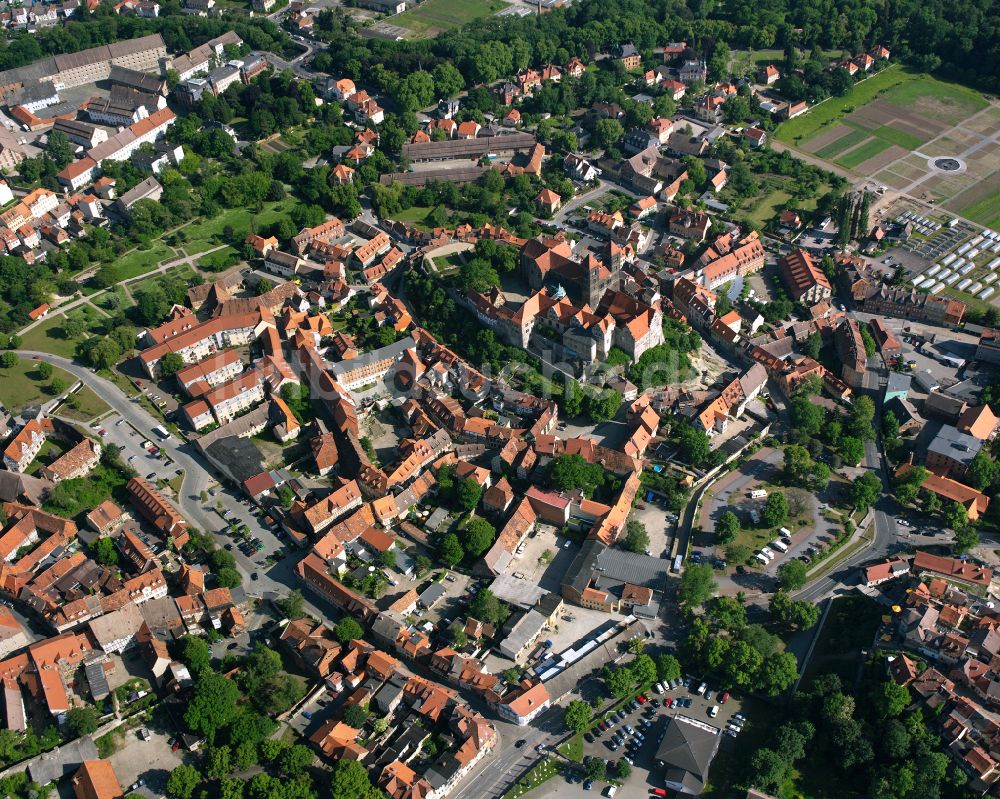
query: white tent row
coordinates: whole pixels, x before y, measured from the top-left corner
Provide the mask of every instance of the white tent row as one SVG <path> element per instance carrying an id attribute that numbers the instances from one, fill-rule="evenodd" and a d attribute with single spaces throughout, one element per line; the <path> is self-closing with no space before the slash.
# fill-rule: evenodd
<path id="1" fill-rule="evenodd" d="M 964 278 L 957 286 L 957 290 L 965 291 L 972 283 L 972 278 Z"/>
<path id="2" fill-rule="evenodd" d="M 956 253 L 951 253 L 945 257 L 942 261 L 942 265 L 947 266 L 958 257 Z"/>
<path id="3" fill-rule="evenodd" d="M 930 291 L 931 294 L 936 294 L 940 292 L 946 285 L 942 282 L 938 282 Z"/>
<path id="4" fill-rule="evenodd" d="M 985 300 L 994 293 L 996 287 L 990 286 L 985 289 L 978 295 L 980 299 Z"/>

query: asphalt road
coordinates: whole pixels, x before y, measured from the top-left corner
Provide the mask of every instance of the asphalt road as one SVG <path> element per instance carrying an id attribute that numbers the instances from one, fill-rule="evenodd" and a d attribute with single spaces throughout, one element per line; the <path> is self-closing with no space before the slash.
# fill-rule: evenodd
<path id="1" fill-rule="evenodd" d="M 273 565 L 264 566 L 266 554 L 284 549 L 283 545 L 268 528 L 260 522 L 234 492 L 221 487 L 192 443 L 182 442 L 174 437 L 162 442 L 152 436 L 151 429 L 159 423 L 137 401 L 128 399 L 116 385 L 96 374 L 90 369 L 65 358 L 47 353 L 19 350 L 20 356 L 46 361 L 63 369 L 82 381 L 131 426 L 151 437 L 185 475 L 177 504 L 185 517 L 197 528 L 212 535 L 218 545 L 223 547 L 232 540 L 222 533 L 227 528 L 216 508 L 218 502 L 264 543 L 265 547 L 256 560 L 245 556 L 234 545 L 232 552 L 248 593 L 257 595 L 272 591 L 284 597 L 297 582 L 294 566 L 304 553 L 294 551 Z M 306 609 L 321 619 L 328 615 L 306 600 Z M 201 502 L 201 492 L 216 489 L 216 495 L 206 503 Z M 258 574 L 258 580 L 250 579 L 253 572 Z"/>

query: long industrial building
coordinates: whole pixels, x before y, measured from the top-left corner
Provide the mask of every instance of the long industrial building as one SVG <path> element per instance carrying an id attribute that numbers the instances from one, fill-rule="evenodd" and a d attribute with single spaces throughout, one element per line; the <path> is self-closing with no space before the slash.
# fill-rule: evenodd
<path id="1" fill-rule="evenodd" d="M 26 66 L 0 72 L 0 96 L 4 96 L 10 91 L 48 81 L 57 90 L 109 79 L 113 65 L 140 72 L 152 71 L 160 74 L 165 67 L 167 56 L 166 46 L 158 33 L 144 37 L 91 48 L 74 53 L 64 54 L 45 58 Z"/>

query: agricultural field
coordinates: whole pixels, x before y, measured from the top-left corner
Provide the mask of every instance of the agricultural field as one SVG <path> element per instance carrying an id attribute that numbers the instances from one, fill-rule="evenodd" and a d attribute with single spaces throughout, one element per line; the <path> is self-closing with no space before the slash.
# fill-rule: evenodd
<path id="1" fill-rule="evenodd" d="M 939 80 L 928 75 L 908 71 L 898 65 L 894 65 L 873 76 L 861 81 L 844 97 L 833 97 L 817 105 L 801 116 L 781 124 L 776 133 L 778 140 L 814 153 L 833 142 L 825 137 L 814 146 L 808 146 L 833 125 L 844 126 L 843 135 L 851 135 L 853 130 L 867 130 L 870 135 L 912 150 L 950 128 L 988 106 L 980 93 L 960 85 Z"/>
<path id="2" fill-rule="evenodd" d="M 503 0 L 427 0 L 419 5 L 389 19 L 390 24 L 408 29 L 417 37 L 432 37 L 441 32 L 462 26 L 476 19 L 496 13 L 509 4 Z"/>

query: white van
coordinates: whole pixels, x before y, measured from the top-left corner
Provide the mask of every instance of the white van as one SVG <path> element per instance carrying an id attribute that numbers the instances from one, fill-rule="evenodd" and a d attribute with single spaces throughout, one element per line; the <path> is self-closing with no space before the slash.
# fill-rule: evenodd
<path id="1" fill-rule="evenodd" d="M 763 489 L 754 489 L 749 492 L 750 499 L 763 499 L 768 497 L 768 492 Z"/>
<path id="2" fill-rule="evenodd" d="M 755 558 L 763 565 L 768 565 L 769 559 L 759 552 L 755 554 Z"/>
<path id="3" fill-rule="evenodd" d="M 767 561 L 773 560 L 775 556 L 774 552 L 769 549 L 767 546 L 762 548 L 761 553 L 769 560 Z"/>
<path id="4" fill-rule="evenodd" d="M 605 792 L 605 796 L 609 798 L 614 797 L 617 791 L 617 786 L 613 785 L 609 785 Z"/>
<path id="5" fill-rule="evenodd" d="M 791 531 L 784 527 L 779 528 L 779 532 L 782 538 L 786 538 L 791 539 L 792 535 Z"/>
<path id="6" fill-rule="evenodd" d="M 788 546 L 779 540 L 775 540 L 768 545 L 776 550 L 783 553 L 788 551 Z"/>

